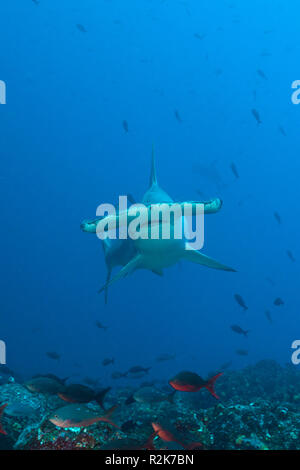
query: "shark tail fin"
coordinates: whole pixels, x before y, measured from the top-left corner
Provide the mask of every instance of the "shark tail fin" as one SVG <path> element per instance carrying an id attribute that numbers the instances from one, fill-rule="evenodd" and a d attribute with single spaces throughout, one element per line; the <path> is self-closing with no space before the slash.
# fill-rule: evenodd
<path id="1" fill-rule="evenodd" d="M 216 269 L 233 272 L 236 272 L 236 270 L 232 268 L 222 264 L 219 262 L 203 254 L 196 250 L 192 249 L 186 249 L 184 253 L 183 258 L 187 260 L 197 264 L 203 265 L 210 268 Z"/>
<path id="2" fill-rule="evenodd" d="M 152 155 L 151 170 L 149 186 L 150 187 L 154 185 L 157 185 L 156 168 L 155 161 L 155 157 L 154 144 L 152 144 Z"/>

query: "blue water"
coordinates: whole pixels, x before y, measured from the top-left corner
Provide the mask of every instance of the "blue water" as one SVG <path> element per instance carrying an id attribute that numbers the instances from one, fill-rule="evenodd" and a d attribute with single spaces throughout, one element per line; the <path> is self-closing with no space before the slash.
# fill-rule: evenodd
<path id="1" fill-rule="evenodd" d="M 1 321 L 0 338 L 7 344 L 7 365 L 26 378 L 35 373 L 51 372 L 61 376 L 76 374 L 78 381 L 87 376 L 99 378 L 102 384 L 120 384 L 110 378 L 114 370 L 123 371 L 134 365 L 151 366 L 150 377 L 167 380 L 182 368 L 204 375 L 230 360 L 235 369 L 268 357 L 283 363 L 290 362 L 292 341 L 299 338 L 299 258 L 298 237 L 300 226 L 298 217 L 300 108 L 291 103 L 291 83 L 298 78 L 299 45 L 297 41 L 299 4 L 295 1 L 272 0 L 186 0 L 43 0 L 37 5 L 31 0 L 3 1 L 0 8 L 1 54 L 0 78 L 7 84 L 7 104 L 0 107 L 1 148 L 0 186 L 1 198 Z M 162 278 L 148 271 L 138 271 L 110 287 L 108 305 L 97 291 L 105 282 L 106 270 L 101 242 L 94 236 L 80 231 L 81 220 L 94 216 L 98 205 L 103 202 L 115 203 L 119 195 L 130 193 L 139 201 L 148 187 L 152 142 L 155 146 L 158 182 L 176 201 L 201 200 L 198 190 L 207 198 L 222 197 L 224 204 L 220 213 L 206 217 L 204 253 L 237 269 L 237 273 L 219 272 L 185 262 L 167 269 Z M 164 352 L 177 354 L 175 360 L 160 364 L 155 361 L 156 356 Z M 230 330 L 233 323 L 251 331 L 247 339 Z M 241 294 L 249 308 L 245 313 L 234 300 L 235 293 Z M 101 363 L 105 357 L 115 357 L 115 365 L 104 367 Z M 45 355 L 50 350 L 62 355 L 56 362 Z M 258 110 L 262 123 L 258 125 L 251 112 L 252 108 Z M 234 161 L 240 176 L 237 180 L 229 167 Z M 237 356 L 236 349 L 249 349 L 248 357 Z M 284 300 L 284 306 L 276 307 L 272 303 L 277 296 Z M 98 320 L 108 327 L 107 331 L 99 330 L 94 324 Z M 271 310 L 273 324 L 269 323 L 264 314 L 265 309 Z M 211 176 L 209 169 L 213 162 L 218 174 Z M 291 250 L 296 261 L 289 260 L 285 250 Z M 274 211 L 281 215 L 281 225 L 275 220 Z M 128 121 L 129 133 L 124 132 L 123 120 Z M 279 131 L 279 126 L 285 129 L 286 137 Z M 256 70 L 264 71 L 265 80 Z M 177 109 L 182 121 L 175 118 Z"/>

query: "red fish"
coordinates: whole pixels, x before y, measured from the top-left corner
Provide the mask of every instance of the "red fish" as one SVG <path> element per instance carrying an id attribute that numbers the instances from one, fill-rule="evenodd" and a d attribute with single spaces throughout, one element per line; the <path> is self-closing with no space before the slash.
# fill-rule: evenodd
<path id="1" fill-rule="evenodd" d="M 7 433 L 2 427 L 1 422 L 1 418 L 4 411 L 4 410 L 8 404 L 8 403 L 5 404 L 0 407 L 0 434 L 8 435 L 7 434 Z"/>
<path id="2" fill-rule="evenodd" d="M 207 380 L 202 379 L 198 374 L 192 372 L 186 371 L 182 371 L 169 381 L 169 383 L 174 389 L 178 391 L 189 392 L 196 392 L 205 387 L 216 399 L 219 399 L 218 395 L 215 393 L 214 386 L 216 380 L 223 374 L 222 372 L 211 378 Z"/>
<path id="3" fill-rule="evenodd" d="M 179 444 L 182 447 L 187 450 L 191 450 L 198 447 L 203 447 L 202 443 L 196 442 L 189 444 L 188 445 L 181 442 L 175 437 L 173 433 L 161 426 L 160 424 L 156 422 L 157 423 L 152 422 L 154 423 L 151 423 L 156 435 L 160 437 L 160 439 L 166 442 L 171 442 Z M 153 434 L 152 436 L 151 435 L 153 441 Z"/>

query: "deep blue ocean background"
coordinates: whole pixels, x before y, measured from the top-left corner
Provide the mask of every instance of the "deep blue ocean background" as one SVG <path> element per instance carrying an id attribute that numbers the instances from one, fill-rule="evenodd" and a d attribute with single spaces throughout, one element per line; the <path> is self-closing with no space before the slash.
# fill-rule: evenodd
<path id="1" fill-rule="evenodd" d="M 0 107 L 1 151 L 0 183 L 1 201 L 1 280 L 0 337 L 7 343 L 7 365 L 25 378 L 35 373 L 51 372 L 63 377 L 78 373 L 77 380 L 88 376 L 100 379 L 101 384 L 120 384 L 110 379 L 113 371 L 124 371 L 133 365 L 152 366 L 149 377 L 167 380 L 181 369 L 193 370 L 203 376 L 230 360 L 235 369 L 268 357 L 283 363 L 291 362 L 291 342 L 299 338 L 299 173 L 300 169 L 299 142 L 300 108 L 291 102 L 291 83 L 299 77 L 299 44 L 295 41 L 299 28 L 299 3 L 294 0 L 214 0 L 43 0 L 37 5 L 31 0 L 2 1 L 0 18 L 1 42 L 0 78 L 7 84 L 7 104 Z M 97 292 L 105 281 L 106 271 L 101 243 L 95 236 L 80 231 L 81 220 L 94 216 L 97 206 L 103 202 L 115 203 L 119 195 L 130 193 L 139 201 L 148 187 L 152 142 L 155 142 L 158 182 L 177 201 L 201 199 L 198 190 L 207 198 L 222 197 L 224 204 L 220 213 L 206 217 L 204 253 L 237 269 L 237 273 L 219 272 L 185 262 L 166 270 L 163 279 L 148 271 L 139 271 L 110 287 L 108 306 Z M 162 353 L 176 353 L 175 360 L 160 364 L 154 359 Z M 230 328 L 234 323 L 250 331 L 248 339 L 237 335 Z M 249 308 L 245 313 L 233 299 L 236 292 L 243 297 Z M 101 363 L 105 357 L 115 357 L 115 364 L 105 367 Z M 45 355 L 50 350 L 62 355 L 58 362 Z M 258 111 L 262 122 L 259 126 L 251 113 L 252 108 Z M 275 297 L 281 297 L 286 303 L 279 308 L 273 305 Z M 229 167 L 234 161 L 240 176 L 237 180 Z M 109 327 L 107 331 L 99 330 L 94 324 L 98 320 Z M 237 356 L 236 349 L 249 349 L 248 357 Z M 273 324 L 269 323 L 264 313 L 267 308 L 272 312 Z M 291 250 L 296 261 L 292 263 L 285 250 Z M 283 222 L 279 225 L 274 216 L 276 210 Z M 122 123 L 128 121 L 129 133 L 125 133 Z M 175 118 L 176 109 L 183 122 Z"/>

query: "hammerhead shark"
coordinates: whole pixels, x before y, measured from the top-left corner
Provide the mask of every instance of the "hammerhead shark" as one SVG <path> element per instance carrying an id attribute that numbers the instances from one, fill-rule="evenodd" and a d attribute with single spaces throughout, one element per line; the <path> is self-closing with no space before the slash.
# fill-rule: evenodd
<path id="1" fill-rule="evenodd" d="M 186 249 L 187 242 L 184 238 L 178 239 L 145 239 L 141 238 L 134 240 L 128 238 L 125 240 L 114 240 L 107 238 L 103 242 L 106 263 L 108 272 L 106 282 L 99 292 L 105 291 L 105 299 L 107 303 L 107 289 L 113 283 L 123 278 L 138 269 L 148 269 L 158 275 L 163 275 L 163 269 L 176 263 L 184 259 L 188 261 L 208 267 L 216 269 L 234 272 L 235 270 L 191 248 Z M 154 150 L 152 152 L 152 162 L 149 186 L 143 197 L 142 202 L 145 206 L 151 206 L 164 203 L 169 204 L 174 203 L 173 199 L 160 187 L 157 180 L 155 163 Z M 222 202 L 219 198 L 204 203 L 204 214 L 214 213 L 218 212 L 222 206 Z M 96 233 L 98 223 L 101 218 L 98 217 L 94 219 L 85 221 L 80 225 L 83 231 L 92 233 Z M 122 266 L 119 272 L 111 279 L 112 269 L 116 266 Z M 195 205 L 200 202 L 192 202 Z"/>

